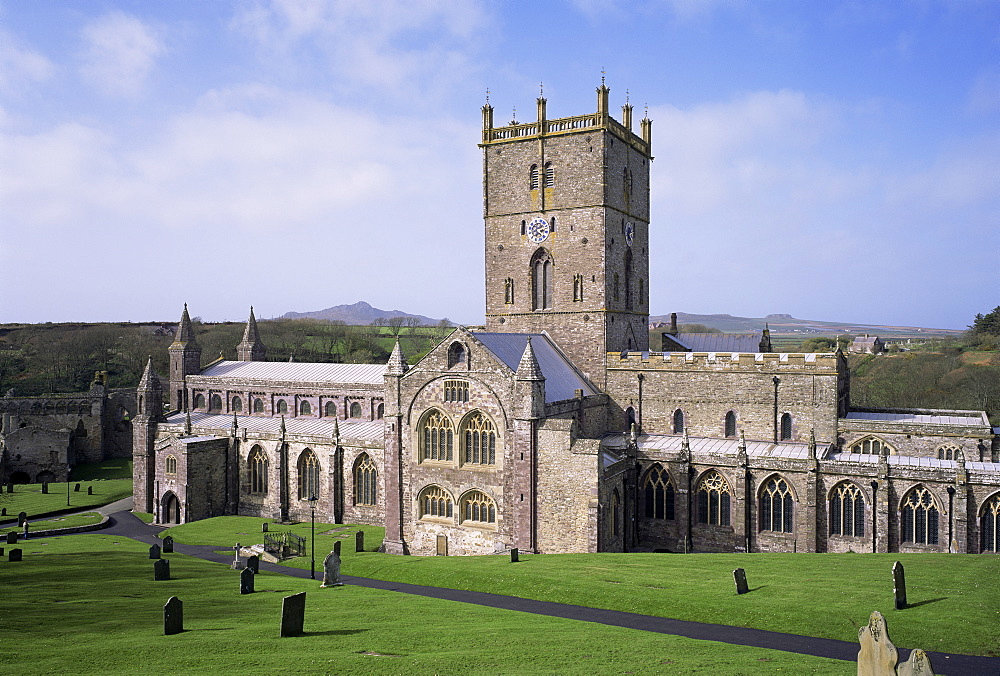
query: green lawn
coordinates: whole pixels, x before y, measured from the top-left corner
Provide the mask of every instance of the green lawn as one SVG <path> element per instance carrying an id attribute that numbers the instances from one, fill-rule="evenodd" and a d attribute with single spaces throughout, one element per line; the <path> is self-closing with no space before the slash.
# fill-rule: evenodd
<path id="1" fill-rule="evenodd" d="M 96 512 L 87 512 L 87 513 L 67 515 L 30 523 L 29 533 L 35 531 L 42 531 L 52 529 L 68 528 L 99 523 L 104 517 Z M 22 534 L 24 529 L 17 527 L 16 522 L 0 528 L 0 535 L 12 531 Z"/>
<path id="2" fill-rule="evenodd" d="M 779 673 L 845 674 L 855 671 L 851 663 L 754 648 L 734 646 L 350 586 L 321 590 L 316 582 L 263 573 L 256 580 L 257 594 L 238 594 L 238 573 L 222 565 L 170 554 L 172 581 L 154 582 L 146 545 L 100 533 L 28 541 L 21 564 L 0 560 L 0 584 L 5 591 L 0 633 L 9 647 L 4 660 L 6 671 L 19 674 L 66 673 L 184 673 L 206 670 L 249 672 L 438 674 L 443 673 L 521 674 L 666 673 L 740 674 Z M 305 637 L 277 638 L 282 596 L 307 590 Z M 185 633 L 162 636 L 162 605 L 174 594 L 184 602 Z"/>
<path id="3" fill-rule="evenodd" d="M 512 565 L 506 556 L 460 557 L 399 557 L 368 551 L 355 555 L 352 536 L 342 546 L 345 575 L 487 592 L 689 620 L 755 628 L 856 642 L 858 629 L 875 609 L 887 617 L 893 640 L 900 646 L 966 654 L 997 655 L 1000 637 L 1000 557 L 976 555 L 910 554 L 602 554 L 522 556 L 521 562 Z M 222 516 L 169 529 L 178 542 L 231 546 L 237 541 L 245 545 L 261 542 L 260 519 Z M 910 607 L 899 612 L 893 609 L 891 566 L 898 559 L 905 565 Z M 751 593 L 739 597 L 735 593 L 732 569 L 745 568 Z M 317 536 L 317 561 L 332 548 L 332 536 Z M 309 568 L 309 556 L 287 560 L 286 565 Z M 295 526 L 296 532 L 308 535 L 309 523 Z M 376 547 L 366 542 L 366 551 Z"/>
<path id="4" fill-rule="evenodd" d="M 41 484 L 21 484 L 14 487 L 15 492 L 11 494 L 5 491 L 0 498 L 0 507 L 7 508 L 7 517 L 0 517 L 0 521 L 15 519 L 19 512 L 25 511 L 30 519 L 68 510 L 82 510 L 107 504 L 132 495 L 132 478 L 89 481 L 70 481 L 69 506 L 67 508 L 67 483 L 49 483 L 49 494 L 41 494 Z M 77 492 L 73 490 L 77 482 L 81 484 L 81 490 Z M 88 486 L 93 486 L 93 495 L 87 495 Z"/>
<path id="5" fill-rule="evenodd" d="M 81 464 L 73 467 L 70 477 L 73 482 L 87 481 L 105 479 L 133 479 L 133 463 L 131 458 L 125 459 L 121 458 L 102 461 L 97 463 Z"/>

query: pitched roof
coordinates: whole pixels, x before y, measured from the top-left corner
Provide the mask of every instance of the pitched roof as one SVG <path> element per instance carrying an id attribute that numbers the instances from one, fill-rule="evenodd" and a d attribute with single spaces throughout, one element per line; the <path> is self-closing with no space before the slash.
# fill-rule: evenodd
<path id="1" fill-rule="evenodd" d="M 302 363 L 288 362 L 263 362 L 221 361 L 207 367 L 199 377 L 215 377 L 280 382 L 307 383 L 317 382 L 324 383 L 380 385 L 384 383 L 384 374 L 387 367 L 383 364 Z"/>
<path id="2" fill-rule="evenodd" d="M 384 425 L 382 420 L 359 422 L 339 421 L 335 418 L 289 418 L 258 416 L 237 416 L 238 428 L 256 432 L 279 433 L 282 420 L 285 420 L 286 432 L 291 435 L 317 436 L 332 439 L 335 427 L 339 427 L 341 441 L 382 441 Z M 210 414 L 195 412 L 190 414 L 192 427 L 203 429 L 207 428 L 218 430 L 220 435 L 228 435 L 232 426 L 233 416 L 226 414 Z M 184 414 L 176 413 L 167 418 L 164 424 L 184 425 Z"/>
<path id="3" fill-rule="evenodd" d="M 748 457 L 759 457 L 805 459 L 809 458 L 809 444 L 800 442 L 781 442 L 746 440 L 746 450 Z M 689 437 L 690 450 L 693 455 L 707 454 L 716 455 L 737 455 L 740 440 L 735 438 L 723 438 Z M 638 435 L 637 442 L 639 449 L 673 452 L 680 452 L 683 440 L 683 435 L 644 435 Z M 622 433 L 613 433 L 605 436 L 602 440 L 602 447 L 612 449 L 625 449 L 627 435 Z M 817 456 L 822 459 L 827 447 L 821 444 L 817 449 Z"/>
<path id="4" fill-rule="evenodd" d="M 472 332 L 473 336 L 513 372 L 517 372 L 530 335 L 532 348 L 539 367 L 545 379 L 545 393 L 546 403 L 574 398 L 576 389 L 582 389 L 585 396 L 595 395 L 596 391 L 556 347 L 546 334 L 526 334 L 504 333 Z"/>
<path id="5" fill-rule="evenodd" d="M 737 334 L 715 333 L 685 333 L 669 336 L 673 341 L 686 347 L 692 352 L 725 353 L 756 353 L 760 352 L 761 333 Z"/>
<path id="6" fill-rule="evenodd" d="M 908 411 L 900 409 L 884 411 L 849 411 L 845 419 L 906 423 L 979 426 L 989 424 L 984 412 L 976 411 L 923 409 Z"/>

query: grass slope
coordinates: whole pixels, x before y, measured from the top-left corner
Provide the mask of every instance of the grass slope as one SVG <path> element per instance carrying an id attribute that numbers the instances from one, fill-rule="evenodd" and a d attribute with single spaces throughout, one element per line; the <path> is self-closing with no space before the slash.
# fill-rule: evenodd
<path id="1" fill-rule="evenodd" d="M 29 525 L 29 532 L 42 531 L 46 530 L 68 528 L 99 523 L 104 518 L 98 512 L 88 512 L 87 513 L 67 515 L 62 517 L 56 517 L 40 521 L 31 522 Z M 24 529 L 19 527 L 15 523 L 0 527 L 0 535 L 13 531 L 22 534 Z"/>
<path id="2" fill-rule="evenodd" d="M 172 581 L 154 582 L 145 544 L 107 535 L 93 534 L 29 541 L 23 563 L 0 562 L 0 584 L 5 591 L 0 633 L 9 647 L 3 662 L 10 673 L 186 673 L 209 670 L 250 672 L 440 674 L 463 673 L 517 674 L 522 673 L 587 674 L 617 672 L 641 674 L 668 673 L 738 674 L 777 673 L 843 674 L 854 671 L 851 663 L 754 648 L 741 647 L 355 587 L 319 589 L 316 582 L 263 573 L 256 579 L 257 594 L 239 595 L 237 573 L 223 566 L 180 555 L 170 555 Z M 307 590 L 305 637 L 277 638 L 282 596 Z M 184 602 L 185 633 L 162 636 L 162 605 L 174 594 Z"/>
<path id="3" fill-rule="evenodd" d="M 16 517 L 19 512 L 25 511 L 30 519 L 70 510 L 81 510 L 104 505 L 132 495 L 132 479 L 111 479 L 91 482 L 80 481 L 81 489 L 78 493 L 73 489 L 78 482 L 70 481 L 70 506 L 67 508 L 67 483 L 49 483 L 48 494 L 41 493 L 41 484 L 24 484 L 16 485 L 14 494 L 4 492 L 0 498 L 0 507 L 7 508 L 7 516 L 0 519 L 5 522 Z M 87 486 L 93 486 L 93 495 L 87 495 Z"/>

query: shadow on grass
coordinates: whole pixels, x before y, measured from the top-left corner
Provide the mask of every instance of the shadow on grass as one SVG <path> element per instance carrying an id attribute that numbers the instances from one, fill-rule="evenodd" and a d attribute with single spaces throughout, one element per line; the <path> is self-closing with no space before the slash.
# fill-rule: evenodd
<path id="1" fill-rule="evenodd" d="M 944 600 L 947 600 L 948 597 L 939 597 L 941 598 L 929 599 L 914 603 L 908 603 L 905 608 L 913 608 Z"/>
<path id="2" fill-rule="evenodd" d="M 312 636 L 353 635 L 369 631 L 369 629 L 343 629 L 341 630 L 315 631 L 307 631 L 303 632 L 302 636 Z"/>
<path id="3" fill-rule="evenodd" d="M 761 585 L 756 587 L 748 589 L 748 593 L 754 592 L 767 587 L 769 585 Z"/>

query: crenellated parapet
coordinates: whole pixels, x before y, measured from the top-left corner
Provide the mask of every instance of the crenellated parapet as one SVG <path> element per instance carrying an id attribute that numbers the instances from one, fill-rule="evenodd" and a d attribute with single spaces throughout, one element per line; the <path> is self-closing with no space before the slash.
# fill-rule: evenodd
<path id="1" fill-rule="evenodd" d="M 833 374 L 846 367 L 846 363 L 837 353 L 710 353 L 688 352 L 616 352 L 607 354 L 607 363 L 610 370 L 713 371 L 729 369 L 752 372 L 779 372 L 783 370 L 799 372 L 806 371 Z"/>

